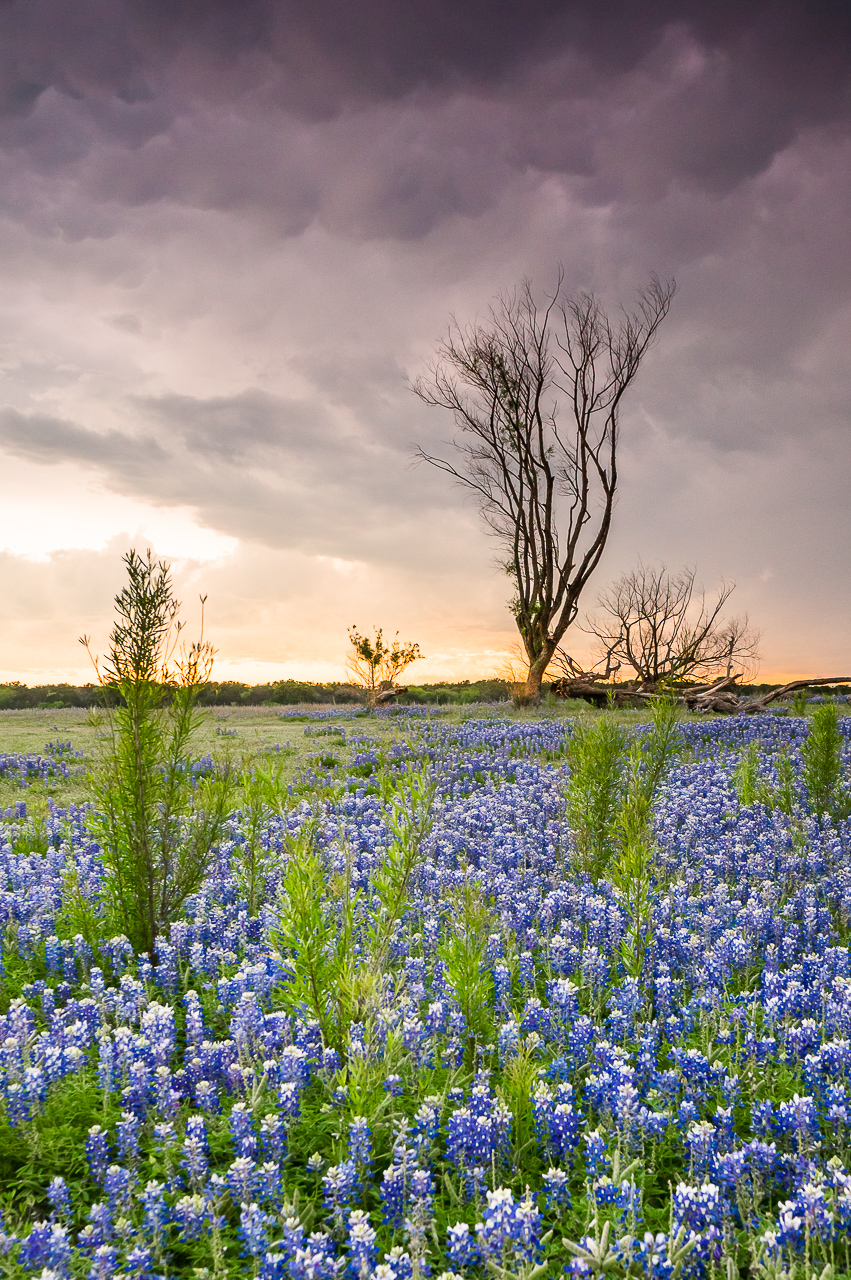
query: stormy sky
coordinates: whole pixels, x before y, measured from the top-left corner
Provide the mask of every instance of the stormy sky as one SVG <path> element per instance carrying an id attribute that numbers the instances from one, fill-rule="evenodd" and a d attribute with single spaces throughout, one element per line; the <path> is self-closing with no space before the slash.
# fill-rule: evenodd
<path id="1" fill-rule="evenodd" d="M 429 655 L 411 678 L 487 675 L 513 639 L 506 582 L 473 504 L 436 471 L 411 464 L 416 443 L 437 450 L 453 423 L 412 396 L 407 383 L 427 365 L 452 313 L 462 322 L 484 315 L 494 295 L 528 277 L 543 296 L 562 265 L 568 291 L 593 290 L 610 310 L 632 302 L 653 271 L 679 284 L 674 306 L 623 407 L 619 498 L 609 546 L 586 601 L 636 562 L 693 565 L 709 591 L 723 578 L 737 584 L 731 603 L 762 631 L 763 674 L 850 674 L 851 431 L 851 10 L 846 3 L 433 0 L 429 3 L 248 0 L 4 0 L 0 23 L 0 679 L 89 678 L 77 637 L 87 631 L 102 648 L 126 548 L 150 546 L 171 560 L 191 627 L 206 591 L 208 635 L 219 648 L 219 675 L 240 679 L 340 677 L 349 624 L 397 629 Z"/>

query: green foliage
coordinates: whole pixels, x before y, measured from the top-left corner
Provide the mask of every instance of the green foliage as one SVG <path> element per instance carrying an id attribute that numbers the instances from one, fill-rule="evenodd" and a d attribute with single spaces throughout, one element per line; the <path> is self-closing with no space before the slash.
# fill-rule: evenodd
<path id="1" fill-rule="evenodd" d="M 415 686 L 409 686 L 404 702 L 419 705 L 470 705 L 478 703 L 493 703 L 507 701 L 509 697 L 509 687 L 506 681 L 498 679 L 477 681 L 473 683 L 466 681 Z"/>
<path id="2" fill-rule="evenodd" d="M 373 638 L 358 633 L 357 627 L 351 626 L 348 633 L 351 649 L 347 661 L 347 667 L 357 683 L 366 690 L 368 702 L 373 705 L 382 686 L 391 687 L 406 668 L 413 662 L 423 657 L 418 644 L 409 642 L 399 643 L 398 632 L 391 643 L 384 642 L 382 628 L 374 628 Z"/>
<path id="3" fill-rule="evenodd" d="M 87 1071 L 64 1079 L 50 1092 L 41 1112 L 25 1125 L 14 1128 L 4 1121 L 0 1126 L 0 1194 L 3 1206 L 13 1225 L 20 1219 L 32 1221 L 48 1217 L 50 1212 L 46 1197 L 46 1187 L 54 1176 L 63 1176 L 75 1195 L 93 1196 L 85 1156 L 85 1141 L 89 1129 L 94 1123 L 106 1127 L 117 1119 L 119 1108 L 117 1102 L 106 1106 L 93 1071 Z"/>
<path id="4" fill-rule="evenodd" d="M 483 896 L 479 884 L 466 878 L 462 888 L 449 896 L 451 927 L 449 935 L 439 946 L 438 955 L 444 962 L 466 1025 L 465 1066 L 472 1071 L 477 1046 L 489 1041 L 493 1033 L 493 976 L 486 962 L 488 938 L 498 924 L 490 905 Z"/>
<path id="5" fill-rule="evenodd" d="M 792 713 L 796 716 L 803 716 L 807 714 L 808 698 L 808 692 L 805 688 L 795 691 L 791 700 L 791 705 Z"/>
<path id="6" fill-rule="evenodd" d="M 199 690 L 211 671 L 213 650 L 202 638 L 174 657 L 180 626 L 168 565 L 130 552 L 124 558 L 129 582 L 115 598 L 117 614 L 103 666 L 93 659 L 101 684 L 120 693 L 121 704 L 108 711 L 109 731 L 90 779 L 93 798 L 99 811 L 91 826 L 103 848 L 106 877 L 106 907 L 110 926 L 125 933 L 138 951 L 150 951 L 158 934 L 177 916 L 185 899 L 199 887 L 224 827 L 233 791 L 228 776 L 194 777 L 190 747 L 202 720 L 198 705 Z M 163 707 L 163 689 L 172 695 Z"/>
<path id="7" fill-rule="evenodd" d="M 801 749 L 803 761 L 803 777 L 811 807 L 816 814 L 829 814 L 835 822 L 851 815 L 851 790 L 843 773 L 841 754 L 843 739 L 839 726 L 839 715 L 835 702 L 827 701 L 818 706 L 811 719 L 809 734 Z"/>
<path id="8" fill-rule="evenodd" d="M 734 776 L 734 783 L 739 800 L 742 805 L 764 804 L 768 809 L 777 809 L 791 817 L 798 803 L 798 793 L 796 784 L 794 763 L 788 751 L 782 750 L 774 760 L 776 784 L 772 784 L 763 774 L 761 766 L 761 754 L 758 742 L 752 741 L 741 754 Z"/>
<path id="9" fill-rule="evenodd" d="M 358 895 L 352 891 L 350 861 L 341 883 L 329 886 L 323 861 L 317 849 L 315 824 L 309 823 L 287 841 L 287 867 L 283 878 L 278 905 L 278 923 L 271 933 L 271 940 L 290 969 L 290 976 L 280 992 L 280 1002 L 285 1009 L 295 1011 L 307 1009 L 320 1025 L 325 1042 L 342 1051 L 350 1017 L 346 995 L 350 988 L 354 967 L 352 944 L 355 907 Z"/>
<path id="10" fill-rule="evenodd" d="M 773 804 L 788 816 L 792 815 L 798 803 L 798 796 L 795 775 L 795 769 L 790 753 L 784 750 L 780 752 L 775 761 L 775 770 L 777 782 L 773 792 Z"/>
<path id="11" fill-rule="evenodd" d="M 641 971 L 651 923 L 653 869 L 656 849 L 652 828 L 653 804 L 662 782 L 672 763 L 681 741 L 676 701 L 670 697 L 662 697 L 652 705 L 653 724 L 648 735 L 633 742 L 629 755 L 626 788 L 621 800 L 615 824 L 617 854 L 609 868 L 609 878 L 619 892 L 630 922 L 629 928 L 621 943 L 621 958 L 628 973 L 636 977 Z"/>
<path id="12" fill-rule="evenodd" d="M 674 697 L 666 695 L 655 700 L 652 705 L 652 729 L 642 742 L 641 763 L 641 789 L 650 807 L 657 794 L 660 786 L 671 766 L 682 741 L 679 725 L 679 710 Z"/>
<path id="13" fill-rule="evenodd" d="M 756 741 L 751 741 L 740 755 L 738 764 L 734 773 L 734 783 L 739 800 L 742 805 L 750 806 L 758 802 L 764 802 L 764 797 L 766 793 L 765 785 L 762 779 L 760 767 L 760 744 Z"/>
<path id="14" fill-rule="evenodd" d="M 241 789 L 241 799 L 239 828 L 244 842 L 234 868 L 241 895 L 246 900 L 250 916 L 256 916 L 263 900 L 266 879 L 279 860 L 278 852 L 263 845 L 263 834 L 273 813 L 280 811 L 282 796 L 287 793 L 282 781 L 283 766 L 278 762 L 264 767 L 257 763 L 241 770 L 238 778 Z"/>
<path id="15" fill-rule="evenodd" d="M 647 930 L 650 920 L 652 868 L 655 848 L 652 831 L 652 808 L 641 769 L 641 752 L 636 743 L 630 753 L 627 788 L 621 802 L 616 821 L 617 854 L 609 868 L 609 877 L 614 887 L 619 890 L 622 903 L 631 924 L 621 943 L 621 957 L 628 973 L 636 977 L 642 970 Z"/>
<path id="16" fill-rule="evenodd" d="M 605 873 L 618 890 L 631 924 L 622 944 L 621 959 L 630 975 L 641 971 L 651 911 L 652 872 L 655 847 L 652 832 L 652 804 L 681 744 L 676 701 L 670 697 L 661 697 L 652 704 L 653 723 L 650 732 L 628 745 L 627 732 L 606 714 L 576 732 L 568 753 L 572 770 L 566 798 L 566 814 L 574 836 L 577 868 L 588 872 L 595 881 Z"/>
<path id="17" fill-rule="evenodd" d="M 433 824 L 433 808 L 436 791 L 436 781 L 430 769 L 423 767 L 406 774 L 402 784 L 390 800 L 389 811 L 385 818 L 393 838 L 383 856 L 381 867 L 373 874 L 371 888 L 380 900 L 381 908 L 373 923 L 370 939 L 371 960 L 376 969 L 382 968 L 401 917 L 408 905 L 408 892 L 412 873 L 421 856 L 421 846 Z"/>
<path id="18" fill-rule="evenodd" d="M 605 714 L 588 725 L 577 726 L 567 751 L 571 772 L 566 798 L 566 817 L 574 836 L 577 869 L 589 873 L 596 882 L 610 862 L 613 851 L 614 822 L 621 797 L 627 739 L 627 731 Z"/>

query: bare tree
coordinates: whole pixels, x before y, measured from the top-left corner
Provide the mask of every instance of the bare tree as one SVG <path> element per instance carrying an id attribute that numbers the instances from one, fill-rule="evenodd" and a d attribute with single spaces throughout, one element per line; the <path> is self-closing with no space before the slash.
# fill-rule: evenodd
<path id="1" fill-rule="evenodd" d="M 563 295 L 561 270 L 554 293 L 540 309 L 527 281 L 518 292 L 500 295 L 484 321 L 463 329 L 453 320 L 427 377 L 416 382 L 412 388 L 426 403 L 453 411 L 457 428 L 454 461 L 418 450 L 419 456 L 476 493 L 484 520 L 504 553 L 504 566 L 516 589 L 511 606 L 528 661 L 525 696 L 537 699 L 542 678 L 565 631 L 577 616 L 579 597 L 599 561 L 609 533 L 617 481 L 617 451 L 621 401 L 671 303 L 676 285 L 652 277 L 632 313 L 624 310 L 613 324 L 592 294 Z"/>
<path id="2" fill-rule="evenodd" d="M 349 630 L 350 651 L 346 665 L 355 682 L 365 688 L 368 706 L 372 707 L 391 700 L 399 693 L 407 691 L 396 687 L 395 681 L 411 663 L 420 660 L 423 656 L 417 643 L 398 641 L 398 631 L 390 644 L 383 639 L 383 629 L 376 627 L 372 638 L 359 632 L 353 625 Z"/>
<path id="3" fill-rule="evenodd" d="M 695 589 L 695 570 L 687 567 L 672 575 L 664 565 L 656 568 L 642 565 L 623 576 L 599 598 L 600 613 L 589 618 L 584 629 L 595 636 L 608 669 L 615 663 L 626 664 L 634 670 L 641 688 L 652 691 L 665 681 L 741 675 L 758 661 L 758 634 L 749 627 L 747 617 L 723 620 L 722 613 L 735 584 L 722 583 L 715 600 L 708 600 L 702 588 Z"/>

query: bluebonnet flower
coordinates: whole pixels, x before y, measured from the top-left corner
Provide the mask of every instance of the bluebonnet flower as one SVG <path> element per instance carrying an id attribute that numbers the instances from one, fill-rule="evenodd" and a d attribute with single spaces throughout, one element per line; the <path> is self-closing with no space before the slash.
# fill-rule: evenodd
<path id="1" fill-rule="evenodd" d="M 398 1230 L 401 1226 L 406 1206 L 407 1186 L 407 1173 L 403 1167 L 392 1164 L 384 1170 L 380 1191 L 382 1206 L 382 1217 L 385 1224 L 391 1231 Z"/>
<path id="2" fill-rule="evenodd" d="M 300 1113 L 300 1083 L 290 1081 L 282 1084 L 278 1091 L 278 1099 L 283 1115 L 290 1121 L 297 1119 Z"/>
<path id="3" fill-rule="evenodd" d="M 63 1224 L 38 1222 L 33 1224 L 30 1234 L 22 1239 L 20 1245 L 19 1260 L 24 1267 L 33 1270 L 42 1266 L 59 1280 L 67 1280 L 72 1252 L 72 1246 L 67 1227 Z"/>
<path id="4" fill-rule="evenodd" d="M 63 1220 L 67 1222 L 72 1218 L 72 1211 L 70 1194 L 63 1177 L 57 1176 L 52 1179 L 47 1188 L 47 1195 L 52 1211 L 52 1220 Z"/>
<path id="5" fill-rule="evenodd" d="M 800 1144 L 813 1140 L 818 1140 L 820 1133 L 818 1118 L 818 1109 L 814 1099 L 808 1096 L 801 1096 L 795 1093 L 790 1101 L 780 1103 L 776 1109 L 774 1120 L 777 1131 L 781 1133 L 786 1132 L 792 1133 Z"/>
<path id="6" fill-rule="evenodd" d="M 350 1059 L 365 1059 L 367 1055 L 367 1050 L 365 1040 L 365 1026 L 361 1023 L 353 1022 L 349 1028 L 348 1039 L 348 1055 Z"/>
<path id="7" fill-rule="evenodd" d="M 510 1115 L 502 1104 L 494 1100 L 486 1091 L 477 1093 L 475 1087 L 472 1092 L 469 1106 L 460 1107 L 450 1115 L 447 1121 L 447 1158 L 457 1167 L 472 1168 L 479 1165 L 487 1166 L 502 1155 L 510 1126 Z"/>
<path id="8" fill-rule="evenodd" d="M 584 1015 L 574 1019 L 571 1023 L 568 1034 L 568 1043 L 571 1053 L 581 1062 L 587 1060 L 588 1050 L 598 1034 L 592 1021 Z"/>
<path id="9" fill-rule="evenodd" d="M 501 1187 L 487 1193 L 487 1203 L 482 1222 L 476 1226 L 476 1240 L 483 1258 L 505 1266 L 537 1262 L 540 1250 L 540 1231 L 541 1219 L 532 1196 L 528 1191 L 524 1200 L 515 1204 L 512 1192 L 506 1188 Z"/>
<path id="10" fill-rule="evenodd" d="M 542 1176 L 545 1192 L 545 1202 L 547 1210 L 552 1213 L 560 1214 L 571 1206 L 571 1197 L 569 1187 L 569 1175 L 563 1170 L 551 1166 Z"/>
<path id="11" fill-rule="evenodd" d="M 752 1109 L 752 1127 L 756 1133 L 768 1136 L 774 1131 L 774 1110 L 771 1101 L 756 1102 Z"/>
<path id="12" fill-rule="evenodd" d="M 257 1151 L 257 1138 L 254 1131 L 253 1116 L 251 1110 L 243 1102 L 236 1102 L 233 1107 L 229 1117 L 229 1127 L 233 1144 L 238 1156 L 253 1158 Z"/>
<path id="13" fill-rule="evenodd" d="M 86 1156 L 91 1176 L 95 1182 L 102 1184 L 104 1180 L 110 1161 L 110 1154 L 107 1135 L 98 1124 L 89 1128 L 86 1144 Z"/>
<path id="14" fill-rule="evenodd" d="M 221 1109 L 221 1104 L 218 1090 L 213 1082 L 205 1079 L 199 1080 L 195 1087 L 194 1093 L 196 1104 L 200 1109 L 208 1114 L 213 1115 L 220 1113 Z"/>
<path id="15" fill-rule="evenodd" d="M 295 1247 L 289 1262 L 289 1273 L 292 1280 L 335 1280 L 340 1274 L 340 1264 L 334 1256 L 330 1239 L 325 1233 L 313 1232 L 306 1240 L 303 1247 Z"/>
<path id="16" fill-rule="evenodd" d="M 471 1232 L 469 1224 L 465 1223 L 458 1223 L 448 1228 L 447 1237 L 447 1256 L 454 1267 L 461 1268 L 466 1268 L 477 1264 L 481 1256 L 479 1247 Z"/>
<path id="17" fill-rule="evenodd" d="M 358 1176 L 356 1166 L 350 1161 L 345 1161 L 339 1165 L 330 1167 L 323 1177 L 323 1191 L 326 1210 L 339 1230 L 342 1226 L 344 1214 L 353 1204 L 358 1186 Z"/>
<path id="18" fill-rule="evenodd" d="M 693 1123 L 688 1129 L 685 1136 L 685 1144 L 693 1175 L 701 1176 L 709 1174 L 713 1169 L 718 1151 L 718 1135 L 714 1126 L 707 1121 Z"/>
<path id="19" fill-rule="evenodd" d="M 493 975 L 495 994 L 495 1003 L 498 1010 L 503 1011 L 508 1008 L 511 995 L 511 974 L 508 965 L 501 961 L 493 965 Z"/>
<path id="20" fill-rule="evenodd" d="M 169 1219 L 169 1210 L 165 1198 L 165 1188 L 163 1184 L 155 1180 L 150 1180 L 146 1185 L 140 1196 L 141 1203 L 144 1211 L 143 1220 L 143 1230 L 157 1252 L 161 1248 Z"/>
<path id="21" fill-rule="evenodd" d="M 570 1102 L 560 1101 L 554 1105 L 549 1121 L 549 1129 L 550 1147 L 554 1158 L 562 1162 L 568 1161 L 578 1145 L 581 1125 L 581 1117 Z"/>
<path id="22" fill-rule="evenodd" d="M 695 1257 L 706 1258 L 714 1242 L 720 1239 L 723 1225 L 724 1204 L 718 1185 L 709 1182 L 705 1182 L 699 1186 L 683 1183 L 677 1184 L 673 1200 L 673 1225 L 674 1235 L 682 1225 L 699 1239 L 699 1245 L 695 1252 Z"/>
<path id="23" fill-rule="evenodd" d="M 209 1172 L 206 1127 L 202 1116 L 191 1116 L 187 1122 L 185 1137 L 183 1143 L 182 1167 L 186 1169 L 192 1189 L 200 1189 Z"/>
<path id="24" fill-rule="evenodd" d="M 342 1064 L 338 1051 L 333 1048 L 325 1048 L 322 1053 L 322 1069 L 326 1076 L 333 1076 L 340 1068 Z"/>
<path id="25" fill-rule="evenodd" d="M 642 1238 L 633 1238 L 628 1241 L 630 1253 L 642 1269 L 642 1274 L 653 1280 L 667 1280 L 674 1272 L 674 1265 L 669 1258 L 669 1239 L 665 1233 L 657 1233 L 645 1232 Z M 688 1258 L 686 1264 L 686 1274 L 692 1274 L 689 1270 Z M 621 1249 L 616 1251 L 621 1255 Z"/>
<path id="26" fill-rule="evenodd" d="M 634 1223 L 641 1223 L 642 1217 L 641 1192 L 634 1182 L 628 1178 L 615 1183 L 607 1174 L 593 1181 L 592 1192 L 595 1204 L 599 1207 L 613 1207 L 620 1210 L 619 1220 L 622 1224 L 629 1220 Z"/>
<path id="27" fill-rule="evenodd" d="M 108 1168 L 104 1180 L 104 1188 L 110 1213 L 114 1218 L 118 1211 L 128 1209 L 132 1190 L 132 1176 L 130 1171 L 112 1163 Z"/>
<path id="28" fill-rule="evenodd" d="M 125 1273 L 137 1280 L 148 1280 L 154 1276 L 152 1252 L 146 1247 L 136 1246 L 127 1253 L 125 1268 Z"/>
<path id="29" fill-rule="evenodd" d="M 368 1215 L 362 1210 L 354 1210 L 348 1214 L 348 1234 L 347 1238 L 348 1264 L 347 1270 L 354 1280 L 368 1280 L 377 1258 L 376 1233 L 369 1223 Z"/>
<path id="30" fill-rule="evenodd" d="M 235 1204 L 252 1201 L 258 1185 L 258 1172 L 254 1161 L 248 1157 L 238 1157 L 228 1168 L 226 1176 L 226 1183 Z"/>
<path id="31" fill-rule="evenodd" d="M 185 1022 L 187 1043 L 191 1045 L 199 1045 L 206 1039 L 210 1038 L 205 1022 L 198 992 L 190 989 L 185 993 L 183 1000 L 186 1010 L 186 1018 Z"/>
<path id="32" fill-rule="evenodd" d="M 434 1184 L 430 1173 L 423 1169 L 414 1169 L 410 1179 L 410 1193 L 411 1201 L 409 1213 L 404 1222 L 405 1233 L 411 1254 L 418 1262 L 422 1260 L 427 1250 L 426 1238 L 428 1229 L 431 1223 L 434 1194 Z"/>
<path id="33" fill-rule="evenodd" d="M 435 1096 L 426 1098 L 416 1112 L 414 1118 L 414 1134 L 419 1146 L 429 1147 L 437 1138 L 440 1125 L 439 1097 Z"/>
<path id="34" fill-rule="evenodd" d="M 583 1134 L 586 1174 L 589 1179 L 595 1178 L 600 1171 L 604 1171 L 611 1166 L 607 1155 L 605 1142 L 598 1130 L 592 1130 Z"/>
<path id="35" fill-rule="evenodd" d="M 534 958 L 531 952 L 527 951 L 522 952 L 519 957 L 518 964 L 519 975 L 521 983 L 527 987 L 533 987 L 535 982 L 535 971 Z"/>
<path id="36" fill-rule="evenodd" d="M 268 1229 L 270 1222 L 268 1215 L 261 1211 L 256 1203 L 247 1204 L 242 1203 L 240 1213 L 240 1222 L 238 1233 L 245 1246 L 247 1253 L 253 1258 L 258 1258 L 266 1249 L 268 1242 Z"/>
<path id="37" fill-rule="evenodd" d="M 365 1118 L 361 1116 L 355 1116 L 349 1124 L 348 1139 L 348 1152 L 349 1160 L 359 1167 L 369 1165 L 372 1157 L 372 1138 L 370 1126 Z"/>
<path id="38" fill-rule="evenodd" d="M 174 1206 L 174 1218 L 184 1239 L 190 1241 L 198 1238 L 205 1230 L 210 1219 L 211 1211 L 210 1203 L 205 1196 L 197 1193 L 181 1197 Z"/>
<path id="39" fill-rule="evenodd" d="M 280 1164 L 284 1159 L 286 1152 L 286 1131 L 280 1117 L 277 1113 L 268 1113 L 260 1122 L 260 1141 L 261 1149 L 264 1159 Z"/>
<path id="40" fill-rule="evenodd" d="M 139 1156 L 139 1118 L 132 1112 L 123 1112 L 121 1118 L 116 1126 L 119 1156 L 128 1167 L 134 1167 L 138 1164 Z"/>
<path id="41" fill-rule="evenodd" d="M 104 1244 L 98 1246 L 94 1251 L 92 1257 L 92 1264 L 88 1274 L 89 1280 L 111 1280 L 116 1273 L 118 1262 L 118 1250 L 112 1246 Z"/>
<path id="42" fill-rule="evenodd" d="M 109 1244 L 113 1236 L 112 1215 L 107 1204 L 100 1202 L 96 1202 L 91 1207 L 88 1214 L 88 1221 L 79 1234 L 78 1241 L 81 1248 L 94 1249 Z"/>

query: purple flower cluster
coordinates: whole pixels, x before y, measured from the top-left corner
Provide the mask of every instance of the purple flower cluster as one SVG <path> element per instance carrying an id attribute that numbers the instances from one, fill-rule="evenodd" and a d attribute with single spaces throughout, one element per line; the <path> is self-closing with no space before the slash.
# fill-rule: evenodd
<path id="1" fill-rule="evenodd" d="M 60 1177 L 45 1188 L 43 1217 L 0 1237 L 0 1247 L 27 1271 L 94 1276 L 168 1274 L 170 1249 L 239 1248 L 261 1280 L 327 1276 L 401 1280 L 434 1266 L 516 1269 L 538 1263 L 549 1228 L 568 1218 L 585 1252 L 605 1246 L 649 1275 L 704 1274 L 740 1230 L 751 1233 L 766 1260 L 851 1242 L 851 933 L 851 825 L 811 814 L 801 789 L 794 813 L 739 802 L 734 775 L 742 750 L 759 743 L 767 777 L 780 751 L 796 752 L 807 734 L 804 721 L 770 716 L 684 725 L 688 755 L 670 774 L 656 809 L 648 943 L 640 973 L 624 972 L 622 943 L 629 921 L 614 887 L 575 871 L 562 799 L 567 769 L 542 762 L 561 755 L 570 729 L 557 720 L 470 719 L 456 725 L 431 716 L 394 716 L 392 746 L 348 735 L 360 763 L 317 799 L 269 816 L 261 838 L 270 868 L 261 909 L 252 917 L 238 890 L 244 837 L 238 813 L 203 886 L 150 955 L 137 955 L 121 935 L 93 945 L 67 926 L 68 865 L 96 920 L 103 916 L 103 870 L 84 807 L 50 808 L 47 853 L 21 852 L 29 821 L 20 804 L 0 820 L 0 867 L 7 959 L 31 968 L 31 980 L 0 1017 L 0 1092 L 9 1126 L 30 1127 L 74 1076 L 97 1082 L 106 1106 L 84 1141 L 89 1184 L 81 1200 Z M 373 1002 L 326 1043 L 309 1009 L 286 997 L 298 956 L 275 951 L 276 901 L 288 843 L 309 820 L 334 893 L 346 877 L 355 901 L 354 962 L 366 964 L 381 901 L 376 889 L 394 839 L 390 802 L 412 761 L 432 761 L 438 774 L 437 797 Z M 442 1257 L 432 1232 L 435 1199 L 450 1189 L 456 1215 Z M 657 1150 L 678 1170 L 673 1191 L 646 1193 Z M 305 1186 L 315 1187 L 310 1236 L 292 1208 Z M 475 974 L 456 969 L 460 941 L 476 947 Z M 461 918 L 464 894 L 480 903 L 480 917 Z M 638 1230 L 671 1219 L 670 1234 Z M 594 1268 L 579 1252 L 570 1269 Z M 390 779 L 383 795 L 372 772 Z M 518 1149 L 529 1168 L 514 1172 Z"/>

